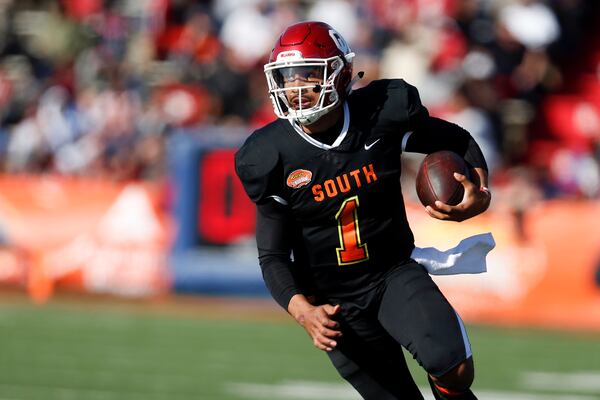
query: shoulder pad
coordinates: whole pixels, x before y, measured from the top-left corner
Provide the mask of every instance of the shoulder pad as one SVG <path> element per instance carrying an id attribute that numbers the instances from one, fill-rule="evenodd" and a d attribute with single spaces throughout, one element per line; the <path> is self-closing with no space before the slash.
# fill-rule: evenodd
<path id="1" fill-rule="evenodd" d="M 409 84 L 403 80 L 399 80 L 405 88 L 407 94 L 407 98 L 406 102 L 407 106 L 407 116 L 409 123 L 409 129 L 413 130 L 417 129 L 423 125 L 429 117 L 429 113 L 426 107 L 422 103 L 418 90 L 416 87 Z"/>
<path id="2" fill-rule="evenodd" d="M 235 156 L 235 164 L 236 172 L 241 181 L 248 195 L 254 203 L 258 203 L 264 200 L 269 196 L 273 195 L 277 195 L 281 196 L 281 191 L 277 186 L 278 179 L 277 166 L 279 163 L 279 154 L 277 150 L 259 130 L 251 135 L 237 152 Z"/>
<path id="3" fill-rule="evenodd" d="M 374 107 L 380 121 L 385 123 L 400 124 L 403 131 L 414 129 L 423 123 L 429 114 L 427 109 L 422 103 L 417 88 L 400 79 L 383 79 L 373 81 L 365 87 L 356 91 L 356 101 L 362 104 L 366 104 Z"/>

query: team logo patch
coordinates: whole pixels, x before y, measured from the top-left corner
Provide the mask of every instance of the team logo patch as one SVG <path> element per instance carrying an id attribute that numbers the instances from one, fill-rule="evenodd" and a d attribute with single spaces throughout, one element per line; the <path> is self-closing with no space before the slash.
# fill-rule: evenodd
<path id="1" fill-rule="evenodd" d="M 293 189 L 297 189 L 304 186 L 309 184 L 312 179 L 312 172 L 307 170 L 302 169 L 298 169 L 290 173 L 287 179 L 287 185 Z"/>

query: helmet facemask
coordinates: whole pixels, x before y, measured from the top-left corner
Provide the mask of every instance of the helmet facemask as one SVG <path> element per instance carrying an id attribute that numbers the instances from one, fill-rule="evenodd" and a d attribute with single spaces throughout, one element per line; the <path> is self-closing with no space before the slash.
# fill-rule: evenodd
<path id="1" fill-rule="evenodd" d="M 340 99 L 347 93 L 338 93 L 336 81 L 341 72 L 352 60 L 354 53 L 348 53 L 345 60 L 338 56 L 325 59 L 319 58 L 303 58 L 293 54 L 288 58 L 266 64 L 264 70 L 268 83 L 270 95 L 276 115 L 280 118 L 297 121 L 301 124 L 308 125 L 313 123 L 340 104 Z M 308 106 L 304 105 L 302 99 L 309 91 L 320 93 L 316 103 Z M 301 80 L 303 84 L 298 84 Z"/>

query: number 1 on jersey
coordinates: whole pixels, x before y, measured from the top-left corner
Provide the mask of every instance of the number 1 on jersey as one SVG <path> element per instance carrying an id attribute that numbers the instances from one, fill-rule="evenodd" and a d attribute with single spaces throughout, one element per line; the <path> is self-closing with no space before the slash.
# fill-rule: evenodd
<path id="1" fill-rule="evenodd" d="M 354 196 L 345 200 L 341 206 L 335 217 L 338 223 L 338 230 L 340 242 L 340 247 L 336 249 L 337 253 L 338 262 L 339 266 L 357 263 L 368 259 L 368 253 L 367 244 L 361 244 L 357 211 L 359 205 L 358 196 Z"/>

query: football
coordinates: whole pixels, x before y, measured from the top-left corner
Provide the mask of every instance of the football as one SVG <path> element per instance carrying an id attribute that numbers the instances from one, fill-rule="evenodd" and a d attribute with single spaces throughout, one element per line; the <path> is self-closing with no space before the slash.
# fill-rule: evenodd
<path id="1" fill-rule="evenodd" d="M 461 202 L 464 192 L 464 188 L 462 184 L 454 178 L 453 173 L 457 172 L 464 175 L 469 179 L 469 170 L 467 165 L 463 158 L 457 154 L 451 151 L 439 151 L 427 155 L 422 162 L 419 168 L 416 179 L 416 191 L 419 199 L 424 206 L 433 206 L 436 200 L 438 200 L 450 205 L 456 205 Z"/>

